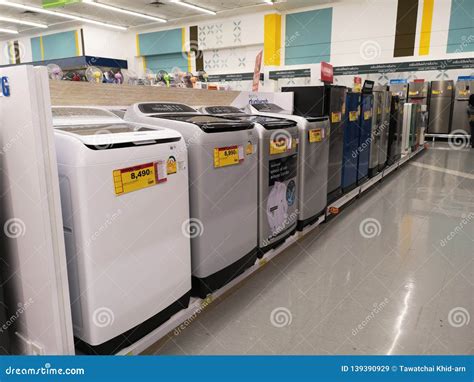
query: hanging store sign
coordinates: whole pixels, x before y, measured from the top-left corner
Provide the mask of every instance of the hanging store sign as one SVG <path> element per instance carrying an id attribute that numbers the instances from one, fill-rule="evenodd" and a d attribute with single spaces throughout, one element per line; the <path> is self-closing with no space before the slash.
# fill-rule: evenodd
<path id="1" fill-rule="evenodd" d="M 367 65 L 358 65 L 334 67 L 334 75 L 350 75 L 359 74 L 382 73 L 408 72 L 417 71 L 443 70 L 454 69 L 465 69 L 474 68 L 474 58 L 464 58 L 462 59 L 430 60 L 431 61 L 415 61 L 395 63 L 387 63 Z"/>
<path id="2" fill-rule="evenodd" d="M 286 79 L 311 77 L 311 71 L 308 67 L 308 69 L 285 70 L 274 71 L 270 71 L 269 74 L 269 78 L 272 80 L 276 80 L 285 78 Z"/>

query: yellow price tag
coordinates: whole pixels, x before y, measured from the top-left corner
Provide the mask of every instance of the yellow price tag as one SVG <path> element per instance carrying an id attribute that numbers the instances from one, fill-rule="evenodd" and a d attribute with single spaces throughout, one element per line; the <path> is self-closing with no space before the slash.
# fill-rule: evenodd
<path id="1" fill-rule="evenodd" d="M 368 110 L 364 112 L 364 120 L 369 120 L 372 116 L 372 114 L 370 110 Z"/>
<path id="2" fill-rule="evenodd" d="M 437 90 L 432 90 L 432 94 L 436 95 L 441 94 L 441 91 Z"/>
<path id="3" fill-rule="evenodd" d="M 216 168 L 239 164 L 243 159 L 243 155 L 241 155 L 241 147 L 236 145 L 236 146 L 223 147 L 214 149 L 214 167 Z"/>
<path id="4" fill-rule="evenodd" d="M 323 133 L 321 128 L 317 128 L 319 129 L 315 129 L 309 130 L 309 141 L 310 143 L 321 142 L 323 138 Z"/>
<path id="5" fill-rule="evenodd" d="M 288 148 L 293 146 L 289 145 L 287 139 L 283 138 L 282 139 L 276 140 L 271 140 L 270 143 L 270 154 L 273 155 L 285 153 L 285 152 L 290 149 Z"/>
<path id="6" fill-rule="evenodd" d="M 358 112 L 356 111 L 349 111 L 349 121 L 353 122 L 356 121 L 357 121 L 358 117 Z"/>
<path id="7" fill-rule="evenodd" d="M 113 177 L 115 193 L 117 195 L 121 195 L 156 185 L 156 184 L 167 181 L 166 174 L 166 168 L 163 161 L 155 162 L 149 163 L 127 168 L 115 170 L 113 172 Z"/>
<path id="8" fill-rule="evenodd" d="M 331 115 L 331 119 L 332 123 L 336 123 L 340 122 L 342 118 L 341 113 L 342 112 L 332 112 Z"/>

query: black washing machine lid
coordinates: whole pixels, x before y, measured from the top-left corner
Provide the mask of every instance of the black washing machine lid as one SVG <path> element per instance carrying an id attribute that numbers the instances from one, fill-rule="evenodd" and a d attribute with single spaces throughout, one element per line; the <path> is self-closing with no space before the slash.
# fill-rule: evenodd
<path id="1" fill-rule="evenodd" d="M 205 110 L 211 114 L 218 114 L 222 117 L 236 119 L 253 123 L 257 123 L 264 127 L 266 130 L 291 128 L 298 124 L 294 121 L 282 118 L 266 116 L 251 114 L 247 114 L 240 111 L 240 109 L 232 107 L 206 107 Z M 218 113 L 218 111 L 222 111 L 227 108 L 227 111 L 233 111 L 232 109 L 238 110 L 236 113 L 232 112 L 228 113 Z"/>
<path id="2" fill-rule="evenodd" d="M 236 107 L 232 106 L 206 106 L 204 109 L 207 114 L 216 115 L 221 115 L 240 114 L 245 114 L 242 110 Z"/>
<path id="3" fill-rule="evenodd" d="M 198 113 L 192 114 L 181 114 L 159 114 L 149 115 L 149 117 L 171 120 L 193 124 L 201 128 L 201 130 L 207 133 L 216 133 L 229 132 L 252 129 L 254 126 L 252 122 L 245 121 L 235 118 L 227 118 L 225 117 Z"/>

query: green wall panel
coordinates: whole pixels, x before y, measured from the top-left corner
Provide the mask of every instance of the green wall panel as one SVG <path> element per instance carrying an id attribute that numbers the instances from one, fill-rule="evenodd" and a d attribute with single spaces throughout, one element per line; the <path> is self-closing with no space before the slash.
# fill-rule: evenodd
<path id="1" fill-rule="evenodd" d="M 290 14 L 286 15 L 286 27 L 285 40 L 287 46 L 285 52 L 285 64 L 288 65 L 318 63 L 322 61 L 330 61 L 331 49 L 332 17 L 333 8 L 326 8 L 317 10 Z"/>
<path id="2" fill-rule="evenodd" d="M 181 52 L 182 50 L 182 28 L 164 31 L 138 34 L 139 54 L 142 56 L 146 56 L 166 54 Z"/>
<path id="3" fill-rule="evenodd" d="M 176 67 L 180 68 L 181 71 L 188 71 L 188 61 L 184 53 L 174 53 L 170 54 L 156 55 L 146 57 L 146 67 L 152 70 L 156 73 L 160 70 L 164 70 L 171 74 L 172 69 Z"/>
<path id="4" fill-rule="evenodd" d="M 447 48 L 447 53 L 453 53 L 474 52 L 474 0 L 452 0 L 450 19 Z"/>

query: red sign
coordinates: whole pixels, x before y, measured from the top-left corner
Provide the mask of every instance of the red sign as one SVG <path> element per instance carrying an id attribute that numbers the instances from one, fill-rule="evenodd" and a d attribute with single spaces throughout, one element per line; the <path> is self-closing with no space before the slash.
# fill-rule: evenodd
<path id="1" fill-rule="evenodd" d="M 417 83 L 423 83 L 426 81 L 423 79 L 415 79 L 414 82 Z"/>
<path id="2" fill-rule="evenodd" d="M 321 81 L 329 83 L 333 83 L 334 77 L 333 70 L 333 66 L 330 64 L 325 62 L 321 62 L 321 78 L 320 76 Z"/>
<path id="3" fill-rule="evenodd" d="M 353 91 L 356 92 L 361 92 L 362 82 L 362 78 L 357 76 L 355 76 L 354 79 L 354 84 Z"/>
<path id="4" fill-rule="evenodd" d="M 252 91 L 258 91 L 260 82 L 260 77 L 261 67 L 262 63 L 263 51 L 261 51 L 257 54 L 256 58 L 254 72 L 253 80 Z"/>

